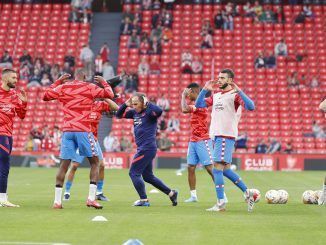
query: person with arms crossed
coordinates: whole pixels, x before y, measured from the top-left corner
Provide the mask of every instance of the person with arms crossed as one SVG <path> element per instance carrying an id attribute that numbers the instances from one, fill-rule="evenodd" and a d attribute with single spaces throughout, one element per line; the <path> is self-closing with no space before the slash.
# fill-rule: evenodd
<path id="1" fill-rule="evenodd" d="M 27 96 L 26 92 L 22 88 L 19 93 L 15 90 L 18 80 L 18 76 L 17 72 L 11 69 L 4 69 L 2 72 L 2 78 L 0 92 L 0 207 L 19 207 L 19 205 L 16 205 L 8 201 L 7 190 L 8 180 L 10 165 L 10 156 L 12 149 L 13 140 L 12 136 L 13 128 L 13 121 L 16 114 L 20 119 L 24 119 L 26 114 L 27 109 Z"/>
<path id="2" fill-rule="evenodd" d="M 184 201 L 187 202 L 196 202 L 198 201 L 196 189 L 196 177 L 195 172 L 197 164 L 200 163 L 204 166 L 208 173 L 212 178 L 214 183 L 213 168 L 213 161 L 212 157 L 213 149 L 213 145 L 208 133 L 208 123 L 207 119 L 208 115 L 208 108 L 197 108 L 193 105 L 188 105 L 186 98 L 187 96 L 192 102 L 196 101 L 197 97 L 200 92 L 200 86 L 196 83 L 190 83 L 187 87 L 182 93 L 181 106 L 182 112 L 191 114 L 190 124 L 191 130 L 191 135 L 187 153 L 188 173 L 188 181 L 190 189 L 190 198 Z M 224 198 L 227 203 L 227 197 L 224 194 Z"/>
<path id="3" fill-rule="evenodd" d="M 99 155 L 99 178 L 97 184 L 96 199 L 103 201 L 108 201 L 108 198 L 104 196 L 103 192 L 104 178 L 104 167 L 103 154 L 100 145 L 98 141 L 98 126 L 100 122 L 103 112 L 117 111 L 119 107 L 116 103 L 109 99 L 105 99 L 104 101 L 95 101 L 92 110 L 93 110 L 91 118 L 93 118 L 92 127 L 92 132 L 96 141 L 96 145 L 98 149 Z M 72 186 L 73 180 L 78 167 L 84 161 L 85 157 L 80 155 L 76 151 L 76 156 L 72 161 L 72 165 L 71 165 L 67 181 L 65 185 L 64 201 L 68 201 L 70 198 L 70 190 Z"/>
<path id="4" fill-rule="evenodd" d="M 216 189 L 217 198 L 218 200 L 216 205 L 206 211 L 226 211 L 226 203 L 224 197 L 224 182 L 223 175 L 229 179 L 243 191 L 246 200 L 248 204 L 248 211 L 252 212 L 255 201 L 255 195 L 253 191 L 247 187 L 240 177 L 235 172 L 230 169 L 234 148 L 235 140 L 238 135 L 238 125 L 241 115 L 242 104 L 244 104 L 245 109 L 252 111 L 255 107 L 254 103 L 234 82 L 234 72 L 230 69 L 224 69 L 219 74 L 217 81 L 208 81 L 196 100 L 195 106 L 198 108 L 204 108 L 212 105 L 210 132 L 210 136 L 213 138 L 214 144 L 214 150 L 213 154 L 214 166 L 213 172 Z M 216 84 L 218 85 L 222 92 L 215 93 L 207 100 L 205 100 L 205 96 L 209 91 L 213 91 Z"/>
<path id="5" fill-rule="evenodd" d="M 162 115 L 163 110 L 159 107 L 149 102 L 144 94 L 138 93 L 136 95 L 130 98 L 123 104 L 120 107 L 116 114 L 117 118 L 134 119 L 134 129 L 135 141 L 137 146 L 137 150 L 130 167 L 129 175 L 137 192 L 138 192 L 140 199 L 134 203 L 134 206 L 150 206 L 146 193 L 144 181 L 152 185 L 164 193 L 169 196 L 173 206 L 177 206 L 177 199 L 178 193 L 176 190 L 172 190 L 153 174 L 153 167 L 152 162 L 156 155 L 157 149 L 156 138 L 158 118 Z M 126 112 L 127 107 L 133 107 Z"/>
<path id="6" fill-rule="evenodd" d="M 79 149 L 79 154 L 88 158 L 91 167 L 90 172 L 90 177 L 89 194 L 86 203 L 87 207 L 93 207 L 97 209 L 104 208 L 95 199 L 98 176 L 98 151 L 92 129 L 92 109 L 95 98 L 112 98 L 114 95 L 112 89 L 102 77 L 98 76 L 94 78 L 103 88 L 91 83 L 85 82 L 86 78 L 86 72 L 81 68 L 75 70 L 75 80 L 67 82 L 67 79 L 71 76 L 68 74 L 64 74 L 48 88 L 45 91 L 43 98 L 44 101 L 57 100 L 63 104 L 64 120 L 63 132 L 60 151 L 60 166 L 56 178 L 55 197 L 53 209 L 62 209 L 62 186 L 71 161 L 74 159 L 77 149 Z"/>

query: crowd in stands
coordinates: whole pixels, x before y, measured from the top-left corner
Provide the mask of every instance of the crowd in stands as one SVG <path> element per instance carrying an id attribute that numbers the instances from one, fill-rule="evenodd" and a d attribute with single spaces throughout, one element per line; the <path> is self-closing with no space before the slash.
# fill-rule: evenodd
<path id="1" fill-rule="evenodd" d="M 87 23 L 91 22 L 92 14 L 92 13 L 91 9 L 93 0 L 72 0 L 71 3 L 71 11 L 69 15 L 69 21 L 72 22 Z"/>
<path id="2" fill-rule="evenodd" d="M 42 128 L 34 127 L 30 132 L 29 138 L 28 139 L 25 145 L 25 150 L 28 151 L 57 151 L 60 149 L 60 145 L 62 133 L 59 128 L 58 126 L 54 126 L 51 130 L 48 126 L 49 125 L 44 125 L 44 127 Z"/>

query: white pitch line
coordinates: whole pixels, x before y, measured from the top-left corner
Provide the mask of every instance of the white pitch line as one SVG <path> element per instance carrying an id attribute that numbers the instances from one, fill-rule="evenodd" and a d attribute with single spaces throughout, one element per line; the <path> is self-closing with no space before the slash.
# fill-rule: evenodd
<path id="1" fill-rule="evenodd" d="M 0 244 L 13 245 L 72 245 L 68 243 L 50 243 L 34 242 L 14 242 L 6 241 L 8 242 L 0 241 Z"/>

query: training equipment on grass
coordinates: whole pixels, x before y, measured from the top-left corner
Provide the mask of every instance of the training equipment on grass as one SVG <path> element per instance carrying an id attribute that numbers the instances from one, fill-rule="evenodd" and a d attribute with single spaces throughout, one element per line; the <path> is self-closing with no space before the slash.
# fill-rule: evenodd
<path id="1" fill-rule="evenodd" d="M 278 190 L 279 198 L 279 199 L 278 203 L 281 204 L 286 204 L 288 201 L 289 195 L 287 191 L 285 190 Z"/>
<path id="2" fill-rule="evenodd" d="M 315 195 L 315 192 L 311 190 L 308 190 L 304 192 L 302 196 L 302 200 L 304 204 L 317 204 L 318 202 L 318 201 Z"/>
<path id="3" fill-rule="evenodd" d="M 277 204 L 279 202 L 280 196 L 278 191 L 274 190 L 270 190 L 266 192 L 265 197 L 266 200 L 268 204 Z"/>

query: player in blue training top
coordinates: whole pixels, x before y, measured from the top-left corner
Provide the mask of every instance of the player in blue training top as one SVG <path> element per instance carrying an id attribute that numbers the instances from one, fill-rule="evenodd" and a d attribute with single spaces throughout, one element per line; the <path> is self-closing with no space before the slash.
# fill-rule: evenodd
<path id="1" fill-rule="evenodd" d="M 150 206 L 150 204 L 146 194 L 144 181 L 149 183 L 169 196 L 173 206 L 177 206 L 177 199 L 178 193 L 176 190 L 172 190 L 164 184 L 161 180 L 154 176 L 152 162 L 156 155 L 157 149 L 156 139 L 157 123 L 157 119 L 161 116 L 162 112 L 161 108 L 149 102 L 144 94 L 138 93 L 136 95 L 129 99 L 123 104 L 120 107 L 116 114 L 117 118 L 134 119 L 134 130 L 135 140 L 137 147 L 137 151 L 134 157 L 130 168 L 129 175 L 141 199 L 134 203 L 134 206 Z M 127 107 L 133 107 L 126 112 Z"/>

